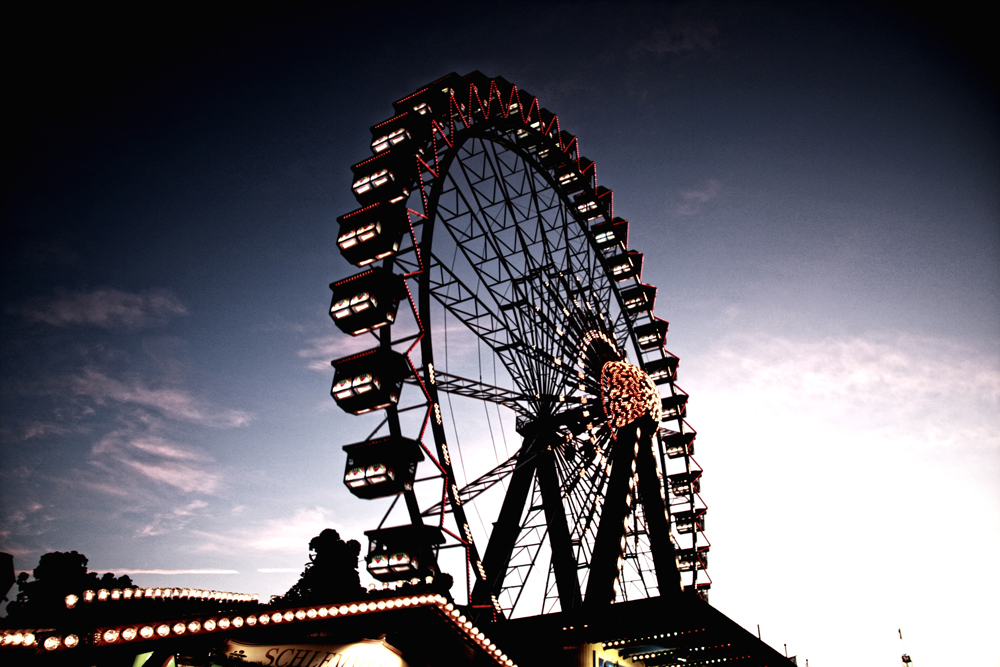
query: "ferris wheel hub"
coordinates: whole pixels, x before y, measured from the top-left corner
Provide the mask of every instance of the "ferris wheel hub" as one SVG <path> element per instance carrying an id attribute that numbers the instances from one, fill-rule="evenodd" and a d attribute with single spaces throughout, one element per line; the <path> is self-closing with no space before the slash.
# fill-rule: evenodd
<path id="1" fill-rule="evenodd" d="M 624 427 L 647 415 L 651 416 L 655 422 L 660 422 L 662 415 L 661 399 L 655 383 L 647 373 L 626 361 L 607 361 L 601 369 L 601 386 L 602 404 L 613 434 L 616 430 Z"/>

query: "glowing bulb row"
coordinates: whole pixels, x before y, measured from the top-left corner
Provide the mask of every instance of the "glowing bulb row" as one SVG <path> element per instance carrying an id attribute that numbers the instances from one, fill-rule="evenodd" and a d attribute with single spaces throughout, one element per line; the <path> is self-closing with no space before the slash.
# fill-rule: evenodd
<path id="1" fill-rule="evenodd" d="M 442 610 L 447 617 L 503 667 L 516 667 L 515 663 L 442 595 L 437 594 L 394 598 L 375 601 L 319 607 L 307 607 L 242 616 L 213 618 L 206 619 L 121 626 L 94 633 L 94 645 L 107 645 L 190 634 L 205 633 L 256 626 L 348 616 L 400 608 L 434 605 Z M 37 643 L 35 631 L 4 631 L 0 646 L 7 647 L 34 647 Z M 79 635 L 70 634 L 65 636 L 53 635 L 46 638 L 42 644 L 44 650 L 71 649 L 79 645 Z"/>
<path id="2" fill-rule="evenodd" d="M 36 645 L 36 637 L 34 633 L 29 631 L 12 630 L 14 631 L 4 631 L 0 640 L 0 646 L 18 646 L 31 647 Z"/>
<path id="3" fill-rule="evenodd" d="M 111 590 L 104 589 L 83 591 L 82 600 L 86 602 L 127 599 L 158 598 L 162 599 L 175 598 L 180 598 L 218 601 L 223 602 L 257 602 L 260 597 L 256 594 L 250 594 L 198 589 L 158 588 L 138 588 L 115 589 Z M 82 598 L 74 594 L 65 596 L 66 607 L 72 609 Z"/>

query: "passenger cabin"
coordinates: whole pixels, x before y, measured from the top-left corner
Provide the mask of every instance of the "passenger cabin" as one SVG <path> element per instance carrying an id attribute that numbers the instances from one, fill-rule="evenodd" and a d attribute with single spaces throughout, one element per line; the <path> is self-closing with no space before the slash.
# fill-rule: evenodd
<path id="1" fill-rule="evenodd" d="M 352 189 L 359 204 L 366 206 L 377 202 L 390 203 L 404 202 L 409 195 L 409 188 L 415 169 L 413 153 L 402 154 L 387 150 L 352 166 L 354 177 Z"/>
<path id="2" fill-rule="evenodd" d="M 331 284 L 330 287 L 333 292 L 330 314 L 336 325 L 344 332 L 355 336 L 394 323 L 399 303 L 405 292 L 404 278 L 388 269 L 374 267 L 361 273 Z"/>
<path id="3" fill-rule="evenodd" d="M 694 441 L 696 434 L 693 432 L 686 432 L 682 433 L 663 428 L 660 428 L 658 436 L 667 456 L 672 459 L 679 458 L 685 455 L 694 455 Z"/>
<path id="4" fill-rule="evenodd" d="M 610 216 L 606 206 L 606 200 L 599 198 L 597 194 L 588 188 L 574 197 L 574 208 L 579 217 L 586 223 L 591 223 L 599 220 L 610 219 Z"/>
<path id="5" fill-rule="evenodd" d="M 641 252 L 632 250 L 612 257 L 608 260 L 608 265 L 610 273 L 613 279 L 618 282 L 622 282 L 629 279 L 641 279 L 643 256 Z"/>
<path id="6" fill-rule="evenodd" d="M 698 569 L 705 570 L 707 567 L 708 546 L 703 546 L 696 549 L 682 549 L 677 551 L 677 563 L 679 571 L 692 571 Z"/>
<path id="7" fill-rule="evenodd" d="M 403 236 L 409 229 L 409 219 L 404 201 L 396 204 L 374 204 L 338 217 L 340 227 L 337 244 L 343 257 L 356 266 L 364 266 L 393 255 L 399 250 Z"/>
<path id="8" fill-rule="evenodd" d="M 635 333 L 639 347 L 644 350 L 662 348 L 665 344 L 669 323 L 663 319 L 653 316 L 653 323 L 641 325 L 635 328 Z"/>
<path id="9" fill-rule="evenodd" d="M 353 495 L 365 499 L 380 498 L 397 494 L 403 491 L 405 487 L 413 482 L 418 462 L 424 458 L 418 441 L 398 436 L 388 436 L 382 438 L 343 446 L 347 459 L 344 482 Z"/>
<path id="10" fill-rule="evenodd" d="M 397 115 L 409 111 L 431 118 L 439 118 L 447 116 L 452 93 L 463 94 L 467 91 L 467 85 L 461 76 L 456 73 L 451 73 L 413 94 L 394 102 L 393 106 Z"/>
<path id="11" fill-rule="evenodd" d="M 692 533 L 696 531 L 700 532 L 704 532 L 704 518 L 708 508 L 697 508 L 692 510 L 677 512 L 673 514 L 674 522 L 678 532 L 684 534 Z"/>
<path id="12" fill-rule="evenodd" d="M 369 573 L 376 579 L 384 582 L 418 579 L 435 576 L 437 572 L 436 553 L 438 546 L 445 541 L 440 527 L 429 525 L 405 525 L 396 527 L 376 529 L 364 533 L 369 539 L 369 549 L 366 558 L 366 566 Z"/>
<path id="13" fill-rule="evenodd" d="M 623 252 L 627 246 L 628 240 L 628 221 L 620 218 L 615 218 L 609 222 L 607 221 L 596 223 L 591 227 L 591 231 L 596 247 L 600 250 L 605 251 L 620 248 Z"/>
<path id="14" fill-rule="evenodd" d="M 701 469 L 689 472 L 679 473 L 667 476 L 671 491 L 674 496 L 684 496 L 700 493 L 700 477 L 702 473 Z"/>
<path id="15" fill-rule="evenodd" d="M 603 186 L 597 186 L 595 193 L 597 198 L 598 202 L 602 204 L 604 209 L 607 213 L 607 218 L 612 219 L 614 215 L 613 191 Z"/>
<path id="16" fill-rule="evenodd" d="M 571 195 L 586 190 L 588 186 L 585 176 L 578 170 L 576 162 L 565 162 L 565 155 L 560 153 L 563 157 L 558 167 L 554 171 L 555 178 L 559 188 L 567 195 Z M 543 166 L 546 166 L 546 161 L 552 162 L 547 158 L 542 160 Z"/>
<path id="17" fill-rule="evenodd" d="M 331 394 L 339 407 L 352 414 L 362 414 L 397 404 L 403 380 L 410 372 L 405 356 L 391 350 L 377 348 L 333 361 L 335 373 Z"/>
<path id="18" fill-rule="evenodd" d="M 430 119 L 412 111 L 407 111 L 370 128 L 373 137 L 371 145 L 372 152 L 377 155 L 388 151 L 408 155 L 414 155 L 422 153 L 422 148 L 429 137 L 430 131 Z"/>
<path id="19" fill-rule="evenodd" d="M 661 385 L 672 381 L 676 379 L 676 371 L 679 360 L 676 356 L 668 356 L 663 358 L 650 361 L 645 364 L 645 371 L 656 384 Z"/>
<path id="20" fill-rule="evenodd" d="M 689 398 L 687 394 L 681 392 L 661 398 L 661 420 L 666 421 L 679 418 L 686 416 L 686 404 Z"/>
<path id="21" fill-rule="evenodd" d="M 622 297 L 626 310 L 631 314 L 635 314 L 652 311 L 654 306 L 656 293 L 656 286 L 643 284 L 636 287 L 626 290 L 622 292 Z"/>

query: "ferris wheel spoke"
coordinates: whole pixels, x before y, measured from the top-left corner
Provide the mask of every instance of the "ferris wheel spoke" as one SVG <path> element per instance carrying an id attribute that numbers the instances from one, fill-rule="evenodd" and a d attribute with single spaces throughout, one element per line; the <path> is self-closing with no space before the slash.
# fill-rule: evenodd
<path id="1" fill-rule="evenodd" d="M 435 381 L 438 391 L 497 404 L 509 408 L 518 414 L 530 418 L 532 414 L 525 406 L 528 400 L 532 397 L 453 374 L 434 370 Z M 416 384 L 416 379 L 408 379 L 407 382 Z"/>
<path id="2" fill-rule="evenodd" d="M 472 202 L 468 200 L 463 188 L 456 186 L 465 208 L 470 211 L 470 222 L 479 228 L 474 234 L 470 227 L 460 231 L 449 225 L 455 240 L 477 240 L 478 253 L 465 253 L 470 264 L 481 262 L 480 273 L 489 276 L 492 281 L 485 283 L 493 292 L 506 297 L 506 302 L 500 304 L 501 309 L 520 317 L 520 321 L 513 323 L 524 335 L 545 336 L 550 340 L 536 339 L 533 344 L 549 348 L 560 342 L 552 337 L 552 333 L 566 327 L 563 315 L 567 314 L 566 301 L 553 287 L 568 269 L 567 261 L 559 263 L 554 253 L 553 239 L 565 239 L 566 211 L 556 202 L 540 202 L 537 188 L 533 178 L 525 177 L 530 186 L 527 191 L 511 192 L 510 185 L 504 178 L 493 178 L 501 194 L 500 203 L 505 205 L 503 218 L 490 217 L 490 211 L 496 207 L 477 187 L 470 186 Z M 491 150 L 481 150 L 492 169 L 484 169 L 485 174 L 501 172 L 496 144 L 490 144 Z M 530 216 L 515 210 L 512 202 L 525 197 L 532 203 L 526 208 L 535 213 Z M 462 163 L 462 173 L 466 182 L 472 183 L 473 177 L 484 178 L 484 174 L 472 173 Z M 501 248 L 502 233 L 505 228 L 513 229 L 513 241 Z M 540 244 L 541 256 L 537 260 L 531 248 Z M 497 275 L 490 274 L 484 266 L 497 265 Z M 529 170 L 520 165 L 515 171 L 523 174 Z M 556 219 L 546 220 L 545 212 L 553 213 Z M 512 258 L 521 259 L 520 266 L 513 263 Z M 578 238 L 586 242 L 585 235 L 578 233 Z M 496 197 L 495 189 L 489 195 Z M 468 246 L 462 245 L 463 253 Z M 528 238 L 533 229 L 533 238 Z"/>
<path id="3" fill-rule="evenodd" d="M 459 490 L 459 497 L 463 504 L 468 504 L 497 484 L 501 482 L 512 474 L 517 465 L 517 455 L 515 454 L 475 480 L 467 484 Z M 423 516 L 435 516 L 442 512 L 442 503 L 438 502 L 424 510 Z"/>
<path id="4" fill-rule="evenodd" d="M 499 314 L 475 292 L 470 288 L 462 278 L 435 257 L 435 261 L 430 270 L 431 285 L 436 288 L 433 294 L 434 299 L 456 317 L 473 333 L 497 354 L 507 368 L 515 382 L 524 393 L 527 389 L 537 387 L 537 378 L 544 372 L 554 372 L 568 381 L 569 369 L 553 364 L 553 356 L 544 348 L 540 350 L 538 344 L 533 347 L 526 342 L 515 338 L 508 320 Z"/>

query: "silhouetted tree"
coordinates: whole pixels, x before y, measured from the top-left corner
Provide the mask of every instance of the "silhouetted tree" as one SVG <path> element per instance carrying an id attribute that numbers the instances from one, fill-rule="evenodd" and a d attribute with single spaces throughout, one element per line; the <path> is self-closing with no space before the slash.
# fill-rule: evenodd
<path id="1" fill-rule="evenodd" d="M 61 616 L 65 611 L 65 597 L 70 594 L 81 595 L 86 590 L 125 588 L 133 585 L 127 574 L 117 578 L 110 572 L 99 578 L 97 573 L 87 571 L 88 559 L 82 554 L 71 552 L 49 552 L 40 557 L 38 566 L 32 571 L 33 579 L 29 580 L 27 573 L 23 571 L 17 578 L 18 593 L 16 599 L 8 604 L 6 617 L 12 621 L 25 622 L 43 621 Z"/>
<path id="2" fill-rule="evenodd" d="M 309 542 L 310 558 L 298 582 L 280 599 L 284 602 L 312 602 L 319 603 L 356 600 L 365 598 L 365 589 L 361 586 L 358 565 L 361 546 L 358 541 L 352 540 L 345 542 L 335 529 L 326 529 Z"/>

